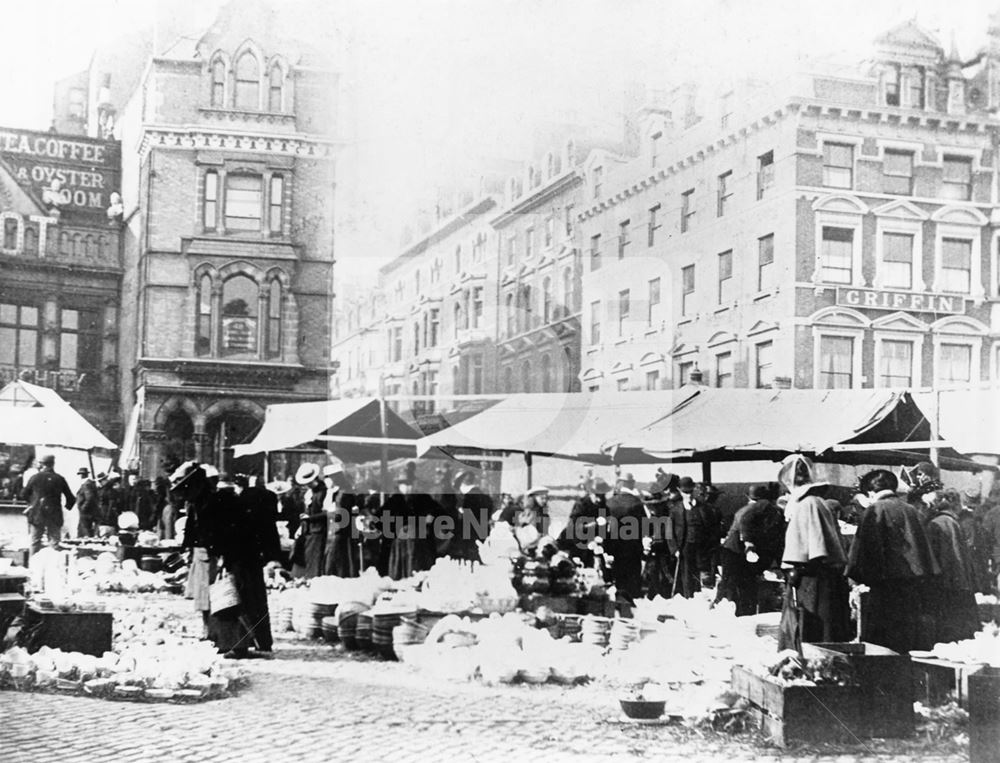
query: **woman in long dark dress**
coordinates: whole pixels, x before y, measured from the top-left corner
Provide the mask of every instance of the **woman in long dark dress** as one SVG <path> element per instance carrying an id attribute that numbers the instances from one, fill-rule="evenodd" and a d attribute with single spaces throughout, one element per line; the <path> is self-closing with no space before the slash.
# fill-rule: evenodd
<path id="1" fill-rule="evenodd" d="M 385 511 L 389 517 L 389 528 L 391 533 L 388 576 L 397 580 L 411 576 L 415 572 L 428 569 L 433 565 L 435 557 L 435 546 L 431 531 L 431 523 L 437 511 L 437 506 L 428 494 L 411 493 L 412 485 L 409 477 L 405 476 L 396 481 L 398 492 L 386 500 Z"/>
<path id="2" fill-rule="evenodd" d="M 321 576 L 324 571 L 324 560 L 327 532 L 327 517 L 324 507 L 326 492 L 326 486 L 321 477 L 320 467 L 312 463 L 304 463 L 297 472 L 294 480 L 304 491 L 302 496 L 303 508 L 300 516 L 301 522 L 300 532 L 304 538 L 302 542 L 302 567 L 301 576 L 307 578 Z"/>
<path id="3" fill-rule="evenodd" d="M 931 551 L 941 570 L 941 575 L 928 585 L 927 610 L 934 615 L 936 642 L 951 642 L 972 638 L 980 626 L 975 594 L 975 576 L 966 536 L 958 520 L 962 500 L 954 489 L 946 489 L 941 492 L 930 507 L 932 514 L 926 525 L 926 532 Z"/>

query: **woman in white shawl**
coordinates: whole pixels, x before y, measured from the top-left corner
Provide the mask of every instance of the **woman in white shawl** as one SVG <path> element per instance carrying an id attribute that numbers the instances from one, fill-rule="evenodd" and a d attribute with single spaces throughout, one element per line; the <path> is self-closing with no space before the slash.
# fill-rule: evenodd
<path id="1" fill-rule="evenodd" d="M 813 462 L 800 455 L 792 455 L 783 460 L 778 479 L 791 493 L 785 509 L 787 522 L 783 566 L 788 570 L 779 642 L 779 649 L 799 649 L 802 642 L 848 642 L 852 637 L 850 629 L 849 585 L 844 573 L 846 559 L 836 519 L 824 499 L 829 483 L 816 481 Z"/>

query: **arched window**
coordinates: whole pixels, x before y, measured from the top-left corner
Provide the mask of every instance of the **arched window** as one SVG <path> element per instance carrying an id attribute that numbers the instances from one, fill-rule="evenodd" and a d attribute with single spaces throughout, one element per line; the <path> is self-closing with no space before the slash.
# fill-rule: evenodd
<path id="1" fill-rule="evenodd" d="M 87 235 L 84 240 L 84 255 L 88 258 L 93 257 L 96 253 L 96 243 L 93 236 Z"/>
<path id="2" fill-rule="evenodd" d="M 99 253 L 102 259 L 109 257 L 110 253 L 110 243 L 108 237 L 104 236 L 100 236 L 98 240 Z"/>
<path id="3" fill-rule="evenodd" d="M 235 275 L 223 282 L 222 307 L 222 356 L 257 354 L 258 301 L 259 293 L 257 284 L 249 277 L 244 275 Z"/>
<path id="4" fill-rule="evenodd" d="M 270 283 L 268 294 L 267 353 L 268 358 L 281 357 L 281 323 L 282 301 L 282 288 L 279 280 L 275 277 Z"/>
<path id="5" fill-rule="evenodd" d="M 255 56 L 248 51 L 242 54 L 236 63 L 235 72 L 235 108 L 249 110 L 257 110 L 260 106 L 259 98 L 260 78 L 258 62 Z"/>
<path id="6" fill-rule="evenodd" d="M 453 317 L 454 335 L 456 339 L 461 328 L 462 316 L 462 306 L 460 301 L 456 301 L 453 310 Z"/>
<path id="7" fill-rule="evenodd" d="M 59 252 L 61 255 L 68 256 L 72 254 L 72 241 L 70 235 L 66 232 L 60 232 L 59 237 Z"/>
<path id="8" fill-rule="evenodd" d="M 507 330 L 506 332 L 508 336 L 513 336 L 516 329 L 516 313 L 513 293 L 508 293 L 506 297 L 506 320 Z"/>
<path id="9" fill-rule="evenodd" d="M 24 249 L 27 254 L 38 254 L 38 235 L 34 228 L 26 225 L 24 233 Z"/>
<path id="10" fill-rule="evenodd" d="M 212 66 L 211 98 L 210 102 L 212 107 L 217 108 L 225 108 L 225 81 L 226 75 L 224 62 L 220 59 L 217 59 Z"/>
<path id="11" fill-rule="evenodd" d="M 531 365 L 530 361 L 526 360 L 522 362 L 521 371 L 522 390 L 527 393 L 532 391 Z"/>
<path id="12" fill-rule="evenodd" d="M 552 287 L 551 278 L 547 277 L 543 280 L 543 323 L 548 324 L 552 319 Z"/>
<path id="13" fill-rule="evenodd" d="M 72 246 L 72 253 L 74 257 L 82 257 L 84 254 L 84 243 L 82 234 L 77 234 L 73 235 Z"/>
<path id="14" fill-rule="evenodd" d="M 549 354 L 544 354 L 541 361 L 542 373 L 542 392 L 552 392 L 552 362 Z"/>
<path id="15" fill-rule="evenodd" d="M 197 296 L 196 337 L 195 351 L 198 356 L 206 356 L 211 354 L 212 301 L 212 286 L 211 277 L 205 273 L 199 280 Z"/>
<path id="16" fill-rule="evenodd" d="M 574 299 L 573 288 L 573 274 L 571 268 L 568 267 L 563 270 L 563 293 L 564 313 L 569 314 L 573 312 L 573 303 Z"/>
<path id="17" fill-rule="evenodd" d="M 269 76 L 268 99 L 268 110 L 272 112 L 281 112 L 283 109 L 283 84 L 284 76 L 280 67 L 276 64 L 271 67 Z"/>

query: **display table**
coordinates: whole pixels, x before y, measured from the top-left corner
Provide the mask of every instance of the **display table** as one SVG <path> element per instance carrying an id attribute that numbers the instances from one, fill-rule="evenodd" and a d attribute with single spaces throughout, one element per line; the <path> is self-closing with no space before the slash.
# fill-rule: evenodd
<path id="1" fill-rule="evenodd" d="M 41 609 L 29 604 L 24 609 L 23 645 L 31 653 L 44 646 L 99 656 L 112 649 L 113 616 L 111 612 L 65 612 L 54 610 Z"/>
<path id="2" fill-rule="evenodd" d="M 968 680 L 970 675 L 982 669 L 984 665 L 960 663 L 934 658 L 912 657 L 915 687 L 915 699 L 927 705 L 939 705 L 947 701 L 951 693 L 962 708 L 968 708 Z"/>

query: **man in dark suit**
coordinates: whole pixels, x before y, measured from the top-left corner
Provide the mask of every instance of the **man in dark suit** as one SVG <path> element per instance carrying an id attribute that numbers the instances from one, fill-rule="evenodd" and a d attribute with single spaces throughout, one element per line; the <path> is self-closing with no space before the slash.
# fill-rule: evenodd
<path id="1" fill-rule="evenodd" d="M 54 471 L 55 458 L 52 454 L 41 457 L 40 468 L 28 481 L 21 494 L 21 499 L 29 503 L 29 507 L 25 511 L 29 522 L 31 538 L 31 555 L 41 550 L 43 534 L 47 536 L 48 544 L 52 547 L 57 546 L 62 534 L 63 519 L 61 498 L 65 498 L 66 509 L 73 508 L 75 498 L 64 478 Z"/>
<path id="2" fill-rule="evenodd" d="M 95 537 L 97 533 L 97 522 L 100 509 L 99 497 L 97 487 L 87 468 L 80 468 L 77 474 L 83 479 L 75 497 L 75 506 L 78 511 L 78 526 L 77 533 L 78 537 Z"/>
<path id="3" fill-rule="evenodd" d="M 643 526 L 646 515 L 641 498 L 637 490 L 634 475 L 625 472 L 619 480 L 619 492 L 607 501 L 609 524 L 605 545 L 606 552 L 613 557 L 611 577 L 617 591 L 617 603 L 623 615 L 630 616 L 632 605 L 641 592 L 643 545 Z"/>

